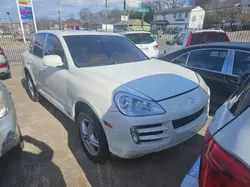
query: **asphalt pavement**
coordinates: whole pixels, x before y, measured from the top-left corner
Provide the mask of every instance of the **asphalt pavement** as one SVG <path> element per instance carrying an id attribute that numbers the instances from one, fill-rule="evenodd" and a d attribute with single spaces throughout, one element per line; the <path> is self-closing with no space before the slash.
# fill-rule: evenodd
<path id="1" fill-rule="evenodd" d="M 134 159 L 125 160 L 113 156 L 109 161 L 104 164 L 95 164 L 88 160 L 83 151 L 78 135 L 78 128 L 75 123 L 70 120 L 47 101 L 44 99 L 39 103 L 33 103 L 28 97 L 23 87 L 21 72 L 21 66 L 18 64 L 12 66 L 12 71 L 13 79 L 3 81 L 11 93 L 16 107 L 18 120 L 24 139 L 25 148 L 22 153 L 11 152 L 0 159 L 0 186 L 3 187 L 46 187 L 55 186 L 61 187 L 65 186 L 76 187 L 87 187 L 91 186 L 96 187 L 150 187 L 154 186 L 161 187 L 176 187 L 180 186 L 182 180 L 196 159 L 199 155 L 203 141 L 203 137 L 206 127 L 201 132 L 182 144 L 168 150 Z"/>

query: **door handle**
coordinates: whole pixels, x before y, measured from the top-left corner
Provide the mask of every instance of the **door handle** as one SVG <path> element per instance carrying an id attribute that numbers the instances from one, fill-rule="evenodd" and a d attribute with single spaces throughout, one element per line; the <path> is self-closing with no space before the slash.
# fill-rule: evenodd
<path id="1" fill-rule="evenodd" d="M 43 67 L 40 68 L 41 71 L 45 71 L 45 68 Z"/>
<path id="2" fill-rule="evenodd" d="M 27 64 L 31 64 L 31 61 L 26 61 Z"/>

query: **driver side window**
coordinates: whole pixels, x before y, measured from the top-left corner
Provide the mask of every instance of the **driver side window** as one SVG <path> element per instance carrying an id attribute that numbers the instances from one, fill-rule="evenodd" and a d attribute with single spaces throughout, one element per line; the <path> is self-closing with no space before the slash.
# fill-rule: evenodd
<path id="1" fill-rule="evenodd" d="M 228 50 L 212 49 L 206 49 L 202 50 L 199 50 L 191 52 L 187 63 L 188 66 L 200 68 L 202 69 L 215 71 L 220 72 L 222 71 L 222 68 L 228 52 Z"/>
<path id="2" fill-rule="evenodd" d="M 185 37 L 185 34 L 183 33 L 180 34 L 174 37 L 171 43 L 174 44 L 179 45 L 183 45 Z"/>
<path id="3" fill-rule="evenodd" d="M 49 55 L 57 55 L 61 57 L 62 61 L 65 64 L 63 65 L 67 65 L 67 62 L 65 54 L 63 48 L 59 39 L 55 36 L 51 34 L 48 34 L 47 40 L 46 43 L 44 52 L 44 56 Z"/>

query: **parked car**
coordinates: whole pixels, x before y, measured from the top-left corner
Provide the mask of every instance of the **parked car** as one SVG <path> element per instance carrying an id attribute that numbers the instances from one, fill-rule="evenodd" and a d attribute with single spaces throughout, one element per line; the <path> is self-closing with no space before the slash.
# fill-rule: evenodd
<path id="1" fill-rule="evenodd" d="M 216 111 L 228 98 L 238 87 L 238 82 L 239 76 L 249 71 L 250 71 L 250 44 L 246 43 L 213 43 L 215 44 L 210 44 L 193 46 L 183 49 L 159 58 L 159 59 L 186 67 L 196 72 L 202 76 L 206 83 L 210 87 L 211 93 L 211 103 L 213 106 L 213 110 Z"/>
<path id="2" fill-rule="evenodd" d="M 131 31 L 127 32 L 121 33 L 131 41 L 140 49 L 150 58 L 155 57 L 155 58 L 158 57 L 159 53 L 159 46 L 155 40 L 153 36 L 150 32 L 142 31 Z"/>
<path id="3" fill-rule="evenodd" d="M 6 87 L 0 81 L 0 156 L 1 158 L 4 154 L 13 149 L 20 151 L 21 151 L 23 147 L 23 143 L 21 134 L 19 126 L 17 121 L 15 108 L 10 94 Z"/>
<path id="4" fill-rule="evenodd" d="M 10 79 L 11 77 L 11 75 L 10 66 L 5 54 L 3 49 L 0 46 L 0 79 L 2 80 L 6 79 Z"/>
<path id="5" fill-rule="evenodd" d="M 168 54 L 184 48 L 187 47 L 195 45 L 208 43 L 223 42 L 230 42 L 230 39 L 226 32 L 220 29 L 207 29 L 207 30 L 187 31 L 183 31 L 181 32 L 177 35 L 170 41 L 165 42 L 168 46 L 168 48 L 169 49 L 165 50 L 165 54 Z"/>
<path id="6" fill-rule="evenodd" d="M 181 187 L 217 187 L 228 186 L 237 187 L 250 186 L 250 153 L 248 147 L 250 140 L 249 116 L 250 114 L 250 77 L 230 98 L 216 113 L 211 122 L 208 128 L 204 139 L 204 143 L 202 148 L 201 157 L 197 159 L 197 160 L 191 169 L 185 177 L 182 183 Z"/>
<path id="7" fill-rule="evenodd" d="M 208 116 L 209 104 L 209 89 L 201 77 L 192 71 L 176 65 L 155 59 L 150 59 L 131 42 L 125 37 L 118 34 L 90 32 L 81 32 L 45 31 L 36 33 L 33 38 L 28 51 L 23 54 L 23 61 L 24 71 L 28 88 L 28 94 L 33 101 L 38 101 L 40 94 L 47 99 L 66 115 L 76 122 L 80 130 L 80 135 L 86 155 L 94 162 L 102 162 L 108 159 L 110 152 L 122 158 L 129 158 L 141 156 L 153 152 L 157 152 L 174 146 L 186 140 L 196 134 L 204 125 Z"/>

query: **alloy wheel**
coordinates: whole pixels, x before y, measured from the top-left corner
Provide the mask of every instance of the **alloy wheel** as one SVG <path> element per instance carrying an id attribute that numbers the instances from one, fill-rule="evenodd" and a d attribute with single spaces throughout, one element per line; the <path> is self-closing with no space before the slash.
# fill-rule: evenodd
<path id="1" fill-rule="evenodd" d="M 87 150 L 91 155 L 96 156 L 98 155 L 99 151 L 99 142 L 94 129 L 93 125 L 89 120 L 85 119 L 83 119 L 81 123 L 80 130 L 81 134 L 81 138 Z"/>

